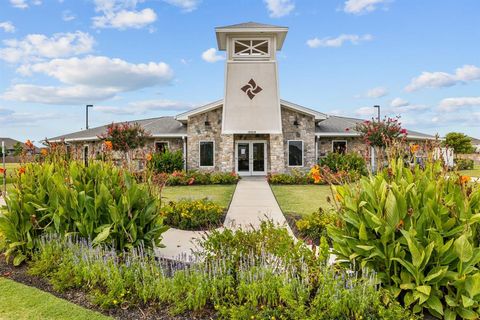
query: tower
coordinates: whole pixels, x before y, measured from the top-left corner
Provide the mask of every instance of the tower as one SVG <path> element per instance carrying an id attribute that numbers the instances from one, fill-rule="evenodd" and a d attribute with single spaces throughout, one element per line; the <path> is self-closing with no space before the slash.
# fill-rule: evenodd
<path id="1" fill-rule="evenodd" d="M 282 127 L 276 55 L 280 51 L 289 28 L 251 22 L 240 24 L 216 28 L 216 33 L 219 50 L 226 51 L 227 55 L 225 70 L 225 91 L 222 121 L 222 134 L 282 134 Z"/>

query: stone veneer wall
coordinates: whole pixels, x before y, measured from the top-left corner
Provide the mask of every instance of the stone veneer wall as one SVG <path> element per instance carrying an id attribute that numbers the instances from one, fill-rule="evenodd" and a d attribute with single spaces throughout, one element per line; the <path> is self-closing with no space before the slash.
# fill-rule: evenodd
<path id="1" fill-rule="evenodd" d="M 333 151 L 332 146 L 332 141 L 347 141 L 347 152 L 356 152 L 366 159 L 370 158 L 370 148 L 363 142 L 361 138 L 357 137 L 329 137 L 327 138 L 323 137 L 318 139 L 318 157 L 320 158 L 325 156 L 329 153 Z"/>
<path id="2" fill-rule="evenodd" d="M 233 160 L 233 135 L 229 136 L 229 135 L 222 137 L 221 133 L 222 127 L 222 107 L 210 111 L 190 117 L 188 119 L 187 131 L 188 137 L 187 141 L 188 145 L 187 150 L 187 169 L 215 170 L 230 171 L 232 170 Z M 200 141 L 214 141 L 214 167 L 200 168 L 199 161 Z M 210 122 L 210 126 L 206 127 L 204 122 L 208 120 Z M 227 153 L 228 149 L 230 149 L 231 153 Z"/>
<path id="3" fill-rule="evenodd" d="M 283 161 L 284 170 L 289 171 L 292 169 L 308 170 L 316 163 L 315 158 L 315 121 L 313 116 L 303 114 L 284 107 L 282 107 L 282 115 L 283 145 L 284 163 Z M 292 168 L 288 167 L 288 140 L 302 140 L 304 145 L 304 167 L 296 167 Z M 299 125 L 295 127 L 294 122 L 298 121 Z"/>
<path id="4" fill-rule="evenodd" d="M 134 150 L 133 155 L 133 160 L 144 160 L 147 153 L 155 153 L 155 142 L 169 142 L 169 150 L 173 152 L 180 150 L 183 154 L 183 138 L 152 138 L 154 137 L 148 139 L 145 147 Z M 89 159 L 95 159 L 99 155 L 103 154 L 103 141 L 90 141 L 88 142 L 82 142 L 70 143 L 70 153 L 73 159 L 78 160 L 83 160 L 83 149 L 85 145 L 89 145 Z M 115 152 L 113 157 L 117 160 L 123 159 L 123 155 L 119 152 Z"/>

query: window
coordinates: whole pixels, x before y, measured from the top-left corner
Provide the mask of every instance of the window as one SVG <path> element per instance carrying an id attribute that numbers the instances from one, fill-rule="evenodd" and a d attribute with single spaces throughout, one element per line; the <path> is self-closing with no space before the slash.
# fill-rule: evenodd
<path id="1" fill-rule="evenodd" d="M 269 56 L 269 40 L 263 39 L 256 40 L 234 40 L 234 56 L 239 57 L 256 57 Z"/>
<path id="2" fill-rule="evenodd" d="M 290 140 L 292 141 L 288 141 L 288 165 L 291 166 L 299 166 L 299 167 L 303 166 L 303 141 L 299 140 Z"/>
<path id="3" fill-rule="evenodd" d="M 345 154 L 347 150 L 347 141 L 343 140 L 335 141 L 336 140 L 332 141 L 332 151 L 336 153 L 343 154 Z"/>
<path id="4" fill-rule="evenodd" d="M 212 141 L 201 141 L 200 144 L 200 167 L 210 167 L 214 166 L 214 142 Z"/>
<path id="5" fill-rule="evenodd" d="M 155 142 L 155 152 L 158 153 L 164 153 L 169 149 L 169 145 L 168 142 Z"/>

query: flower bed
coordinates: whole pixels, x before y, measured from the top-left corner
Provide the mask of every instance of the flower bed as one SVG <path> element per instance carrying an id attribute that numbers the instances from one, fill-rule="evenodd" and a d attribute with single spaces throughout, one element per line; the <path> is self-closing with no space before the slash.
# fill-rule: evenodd
<path id="1" fill-rule="evenodd" d="M 194 201 L 190 200 L 181 200 L 177 202 L 172 201 L 165 205 L 161 209 L 161 215 L 165 218 L 164 223 L 172 227 L 175 227 L 184 230 L 201 230 L 213 228 L 221 226 L 225 217 L 226 209 L 211 201 L 205 200 L 198 200 Z"/>
<path id="2" fill-rule="evenodd" d="M 197 171 L 191 170 L 193 171 L 175 171 L 166 178 L 166 185 L 170 186 L 191 185 L 199 185 L 222 184 L 236 184 L 240 180 L 240 176 L 233 172 L 215 172 Z"/>
<path id="3" fill-rule="evenodd" d="M 159 261 L 141 249 L 123 253 L 121 257 L 115 253 L 101 247 L 93 248 L 88 241 L 52 237 L 43 239 L 38 252 L 30 265 L 30 274 L 47 278 L 57 291 L 86 289 L 92 302 L 105 309 L 160 309 L 173 315 L 195 312 L 195 319 L 217 318 L 222 319 L 383 319 L 392 320 L 415 319 L 383 290 L 378 290 L 375 274 L 364 270 L 363 275 L 339 271 L 325 266 L 324 259 L 316 259 L 315 254 L 299 242 L 295 242 L 284 228 L 276 228 L 270 223 L 263 223 L 260 229 L 250 232 L 239 230 L 235 231 L 213 232 L 202 245 L 201 261 L 191 266 L 177 262 Z M 206 313 L 205 317 L 197 316 Z"/>

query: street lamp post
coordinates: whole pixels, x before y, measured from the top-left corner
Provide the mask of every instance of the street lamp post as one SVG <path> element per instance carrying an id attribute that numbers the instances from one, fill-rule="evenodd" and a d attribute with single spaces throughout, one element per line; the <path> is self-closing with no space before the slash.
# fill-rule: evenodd
<path id="1" fill-rule="evenodd" d="M 88 110 L 89 108 L 93 108 L 93 105 L 86 105 L 86 129 L 89 129 L 89 115 Z"/>
<path id="2" fill-rule="evenodd" d="M 380 106 L 378 105 L 374 105 L 374 108 L 377 108 L 377 121 L 380 122 Z"/>

